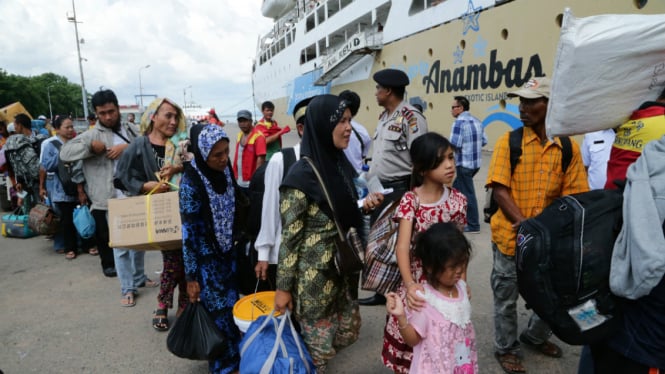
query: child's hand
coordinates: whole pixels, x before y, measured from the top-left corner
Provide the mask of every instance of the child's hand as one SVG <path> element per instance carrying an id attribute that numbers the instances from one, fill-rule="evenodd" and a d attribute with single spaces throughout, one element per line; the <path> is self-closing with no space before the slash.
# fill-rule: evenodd
<path id="1" fill-rule="evenodd" d="M 386 299 L 386 308 L 387 312 L 393 315 L 398 317 L 404 314 L 404 306 L 401 299 L 397 293 L 393 292 L 390 292 L 385 295 Z"/>
<path id="2" fill-rule="evenodd" d="M 417 283 L 413 283 L 408 286 L 407 291 L 407 297 L 406 297 L 408 309 L 415 311 L 420 311 L 425 304 L 425 300 L 422 296 L 424 293 L 424 288 L 422 284 Z"/>
<path id="3" fill-rule="evenodd" d="M 289 133 L 291 130 L 292 129 L 288 126 L 284 126 L 286 127 L 282 128 L 281 133 L 283 135 Z"/>

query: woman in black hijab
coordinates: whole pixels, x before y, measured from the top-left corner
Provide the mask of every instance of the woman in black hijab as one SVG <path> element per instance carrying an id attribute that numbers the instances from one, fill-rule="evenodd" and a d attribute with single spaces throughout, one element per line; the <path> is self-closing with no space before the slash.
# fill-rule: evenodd
<path id="1" fill-rule="evenodd" d="M 357 205 L 357 196 L 353 181 L 357 174 L 342 151 L 347 147 L 351 134 L 351 115 L 346 103 L 334 95 L 322 95 L 314 98 L 308 105 L 305 121 L 305 129 L 301 144 L 301 158 L 290 170 L 281 187 L 280 210 L 283 224 L 282 239 L 279 254 L 275 307 L 279 312 L 289 307 L 300 325 L 302 335 L 319 373 L 325 373 L 327 361 L 336 354 L 336 350 L 348 346 L 357 340 L 360 327 L 360 317 L 357 300 L 358 275 L 338 275 L 334 265 L 334 238 L 337 233 L 331 208 L 309 163 L 302 158 L 308 157 L 319 171 L 333 204 L 335 213 L 344 231 L 362 225 L 361 214 Z"/>

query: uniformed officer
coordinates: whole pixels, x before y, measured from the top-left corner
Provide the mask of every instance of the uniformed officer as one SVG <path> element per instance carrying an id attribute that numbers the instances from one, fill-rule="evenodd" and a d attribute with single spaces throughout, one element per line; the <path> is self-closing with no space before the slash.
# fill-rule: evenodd
<path id="1" fill-rule="evenodd" d="M 375 73 L 373 78 L 377 84 L 375 94 L 378 104 L 384 108 L 384 112 L 380 115 L 373 141 L 372 163 L 369 171 L 370 177 L 377 176 L 384 188 L 393 188 L 393 192 L 384 196 L 383 202 L 372 213 L 370 220 L 370 225 L 374 223 L 380 213 L 385 207 L 401 197 L 409 189 L 412 165 L 409 148 L 414 139 L 428 131 L 426 120 L 421 112 L 405 101 L 405 88 L 409 83 L 409 78 L 403 71 L 395 69 L 385 69 Z M 373 296 L 359 300 L 360 305 L 377 305 L 385 303 L 385 298 L 378 293 Z"/>

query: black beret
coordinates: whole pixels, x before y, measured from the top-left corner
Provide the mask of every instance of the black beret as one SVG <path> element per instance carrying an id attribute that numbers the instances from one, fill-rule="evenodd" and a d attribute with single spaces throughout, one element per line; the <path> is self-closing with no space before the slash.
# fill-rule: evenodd
<path id="1" fill-rule="evenodd" d="M 377 72 L 373 75 L 373 79 L 382 86 L 387 87 L 403 87 L 409 85 L 409 78 L 403 71 L 395 69 L 385 69 Z"/>

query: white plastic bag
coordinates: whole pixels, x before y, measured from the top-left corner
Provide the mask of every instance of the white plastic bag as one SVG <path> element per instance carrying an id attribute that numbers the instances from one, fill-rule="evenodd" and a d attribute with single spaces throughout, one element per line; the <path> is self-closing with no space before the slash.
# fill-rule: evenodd
<path id="1" fill-rule="evenodd" d="M 571 10 L 566 8 L 554 68 L 551 91 L 546 122 L 547 136 L 556 136 L 581 134 L 616 127 L 626 121 L 632 112 L 644 101 L 655 100 L 665 87 L 665 14 L 653 15 L 605 15 L 577 18 L 572 15 Z"/>

